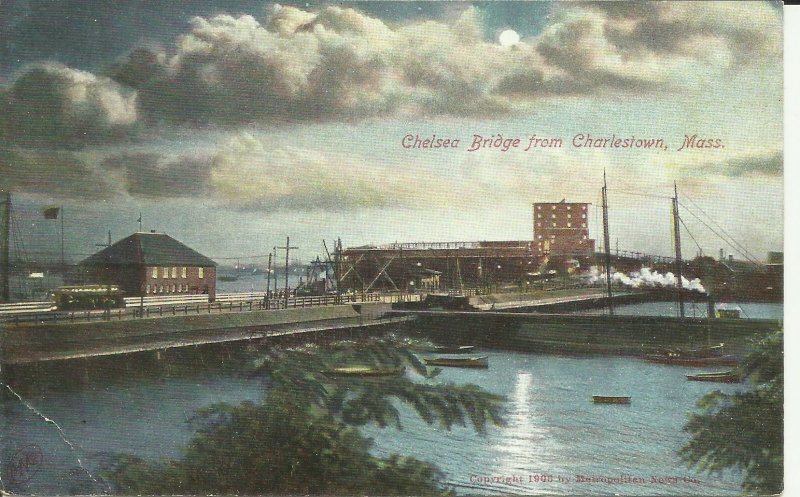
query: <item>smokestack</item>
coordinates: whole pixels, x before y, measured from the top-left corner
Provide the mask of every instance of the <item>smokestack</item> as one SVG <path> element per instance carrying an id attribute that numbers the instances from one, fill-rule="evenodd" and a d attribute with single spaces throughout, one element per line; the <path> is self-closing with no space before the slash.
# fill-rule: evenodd
<path id="1" fill-rule="evenodd" d="M 729 254 L 728 258 L 729 262 L 733 262 L 734 258 L 732 254 Z"/>
<path id="2" fill-rule="evenodd" d="M 721 248 L 719 250 L 719 259 L 721 262 L 724 261 L 724 250 L 725 249 Z"/>

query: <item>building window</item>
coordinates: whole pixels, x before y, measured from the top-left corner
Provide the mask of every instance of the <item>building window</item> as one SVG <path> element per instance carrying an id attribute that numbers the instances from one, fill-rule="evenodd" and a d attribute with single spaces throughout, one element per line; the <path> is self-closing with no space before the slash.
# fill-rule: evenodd
<path id="1" fill-rule="evenodd" d="M 172 285 L 171 288 L 171 292 L 174 293 L 176 292 L 176 285 Z"/>
<path id="2" fill-rule="evenodd" d="M 557 223 L 553 222 L 552 225 L 553 228 L 556 228 L 557 227 Z"/>
<path id="3" fill-rule="evenodd" d="M 177 278 L 177 267 L 173 267 L 171 271 L 171 277 L 174 278 L 172 279 Z"/>
<path id="4" fill-rule="evenodd" d="M 186 267 L 182 267 L 181 270 L 181 278 L 184 278 L 184 280 L 187 276 L 187 269 Z"/>
<path id="5" fill-rule="evenodd" d="M 567 210 L 571 210 L 571 206 L 568 205 L 567 208 Z"/>
<path id="6" fill-rule="evenodd" d="M 159 285 L 158 289 L 158 293 L 163 293 L 163 287 L 164 289 L 163 285 Z"/>
<path id="7" fill-rule="evenodd" d="M 169 269 L 168 267 L 164 267 L 162 273 L 162 278 L 168 278 L 169 276 Z"/>
<path id="8" fill-rule="evenodd" d="M 537 225 L 537 227 L 541 227 L 541 222 L 538 222 Z"/>
<path id="9" fill-rule="evenodd" d="M 571 222 L 568 222 L 567 225 L 567 227 L 571 227 Z"/>
<path id="10" fill-rule="evenodd" d="M 204 278 L 204 269 L 203 267 L 199 267 L 198 270 L 198 276 L 200 279 Z"/>
<path id="11" fill-rule="evenodd" d="M 588 238 L 587 235 L 583 235 L 583 239 L 586 240 Z"/>
<path id="12" fill-rule="evenodd" d="M 543 238 L 542 235 L 538 235 L 538 238 L 541 239 Z"/>
<path id="13" fill-rule="evenodd" d="M 552 210 L 554 210 L 557 208 L 555 207 L 557 206 L 553 205 L 551 206 Z"/>
<path id="14" fill-rule="evenodd" d="M 149 285 L 150 284 L 146 285 L 146 294 L 150 294 L 151 290 L 151 286 Z"/>
<path id="15" fill-rule="evenodd" d="M 539 211 L 541 209 L 541 205 L 537 205 L 536 207 Z"/>
<path id="16" fill-rule="evenodd" d="M 551 239 L 555 239 L 557 237 L 555 235 L 551 235 L 550 237 Z"/>
<path id="17" fill-rule="evenodd" d="M 584 220 L 586 218 L 586 214 L 582 214 L 581 216 Z"/>
<path id="18" fill-rule="evenodd" d="M 543 215 L 539 214 L 536 216 L 540 219 L 543 217 L 541 216 Z"/>
<path id="19" fill-rule="evenodd" d="M 586 210 L 586 206 L 584 206 L 586 205 L 582 206 L 582 210 L 586 211 L 584 210 Z"/>
<path id="20" fill-rule="evenodd" d="M 152 270 L 152 278 L 154 279 L 158 278 L 158 269 L 157 267 L 153 267 Z"/>
<path id="21" fill-rule="evenodd" d="M 586 227 L 586 223 L 582 223 L 582 227 Z"/>
<path id="22" fill-rule="evenodd" d="M 571 214 L 567 214 L 567 218 L 571 218 Z"/>
<path id="23" fill-rule="evenodd" d="M 551 217 L 554 219 L 556 218 L 556 215 L 554 214 L 553 213 Z"/>

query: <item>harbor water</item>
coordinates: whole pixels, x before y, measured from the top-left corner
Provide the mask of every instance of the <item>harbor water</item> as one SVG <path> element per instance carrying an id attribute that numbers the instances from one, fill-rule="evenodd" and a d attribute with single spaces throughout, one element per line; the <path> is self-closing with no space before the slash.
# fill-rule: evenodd
<path id="1" fill-rule="evenodd" d="M 740 495 L 743 474 L 731 471 L 711 476 L 688 470 L 677 455 L 689 436 L 681 430 L 702 395 L 717 389 L 731 393 L 749 386 L 688 382 L 685 377 L 696 369 L 653 364 L 631 357 L 569 357 L 486 350 L 479 353 L 489 356 L 490 369 L 444 368 L 437 381 L 473 384 L 506 397 L 506 427 L 490 426 L 485 434 L 476 433 L 471 427 L 455 427 L 451 430 L 425 424 L 413 410 L 400 405 L 403 429 L 368 426 L 362 430 L 375 441 L 373 452 L 380 457 L 396 453 L 432 462 L 444 472 L 445 482 L 461 494 L 661 495 Z M 41 457 L 24 479 L 9 479 L 4 465 L 3 486 L 16 494 L 104 493 L 110 489 L 100 476 L 100 468 L 114 454 L 126 453 L 150 460 L 179 457 L 197 427 L 191 420 L 196 410 L 220 402 L 260 401 L 268 388 L 262 378 L 250 374 L 251 355 L 243 351 L 208 360 L 189 354 L 174 354 L 168 363 L 152 354 L 52 365 L 3 377 L 17 393 L 6 391 L 0 399 L 0 456 L 4 464 L 27 447 L 38 447 Z M 631 405 L 593 405 L 592 395 L 630 395 Z"/>

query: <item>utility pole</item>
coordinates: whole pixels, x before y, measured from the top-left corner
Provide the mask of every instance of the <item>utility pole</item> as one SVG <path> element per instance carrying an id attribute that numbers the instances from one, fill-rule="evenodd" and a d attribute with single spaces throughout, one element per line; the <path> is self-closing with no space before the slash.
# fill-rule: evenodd
<path id="1" fill-rule="evenodd" d="M 107 266 L 106 286 L 107 290 L 107 299 L 105 309 L 106 314 L 110 315 L 111 294 L 112 288 L 110 276 L 111 272 L 111 268 Z M 95 246 L 100 247 L 104 247 L 108 248 L 111 247 L 111 232 L 109 229 L 108 234 L 108 244 L 95 244 Z M 62 217 L 62 224 L 63 222 L 63 215 Z M 140 305 L 141 303 L 141 297 L 140 299 Z"/>
<path id="2" fill-rule="evenodd" d="M 612 288 L 610 266 L 611 262 L 609 229 L 608 220 L 608 208 L 607 193 L 606 174 L 604 169 L 604 181 L 602 189 L 603 230 L 605 255 L 605 267 L 607 288 L 609 313 L 612 317 L 614 314 L 614 310 L 612 296 Z"/>
<path id="3" fill-rule="evenodd" d="M 270 253 L 268 258 L 267 281 L 267 294 L 265 306 L 266 309 L 269 309 L 270 301 L 270 285 L 272 278 L 272 253 Z"/>
<path id="4" fill-rule="evenodd" d="M 682 278 L 682 260 L 680 234 L 680 220 L 678 208 L 678 199 L 676 182 L 674 184 L 674 193 L 675 195 L 672 200 L 673 212 L 673 220 L 676 262 L 676 271 L 678 298 L 680 317 L 685 318 L 685 313 Z"/>
<path id="5" fill-rule="evenodd" d="M 284 307 L 288 307 L 289 289 L 288 275 L 289 273 L 289 252 L 294 249 L 298 249 L 299 247 L 290 246 L 290 239 L 287 235 L 286 242 L 286 247 L 278 247 L 282 250 L 285 250 L 285 284 Z"/>
<path id="6" fill-rule="evenodd" d="M 277 269 L 277 247 L 273 246 L 273 253 L 274 269 L 275 269 L 273 277 L 274 279 L 274 290 L 276 293 L 276 299 L 277 297 L 278 282 Z"/>
<path id="7" fill-rule="evenodd" d="M 10 224 L 11 196 L 9 192 L 4 191 L 0 191 L 0 289 L 0 301 L 5 302 L 10 302 Z"/>

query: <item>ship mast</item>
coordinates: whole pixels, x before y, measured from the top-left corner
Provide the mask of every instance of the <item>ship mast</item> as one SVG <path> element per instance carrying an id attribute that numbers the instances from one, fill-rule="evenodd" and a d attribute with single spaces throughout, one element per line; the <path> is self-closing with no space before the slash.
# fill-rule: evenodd
<path id="1" fill-rule="evenodd" d="M 678 208 L 678 199 L 676 182 L 674 185 L 674 197 L 672 198 L 675 251 L 675 266 L 677 282 L 677 286 L 680 318 L 685 318 L 685 311 L 682 278 L 682 260 L 680 234 L 680 220 Z"/>
<path id="2" fill-rule="evenodd" d="M 609 314 L 613 316 L 614 315 L 614 311 L 612 295 L 612 288 L 610 267 L 611 263 L 610 246 L 610 240 L 608 222 L 608 207 L 607 194 L 606 175 L 604 169 L 604 183 L 602 189 L 603 230 L 605 258 L 605 265 L 606 281 L 608 297 L 608 304 Z"/>

